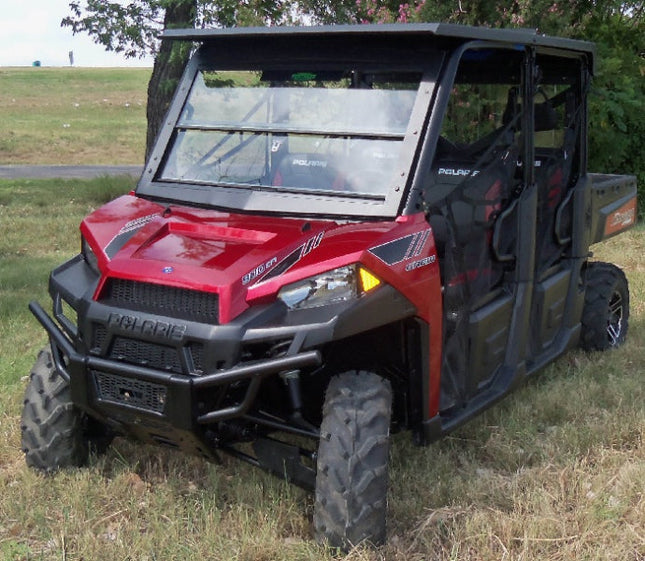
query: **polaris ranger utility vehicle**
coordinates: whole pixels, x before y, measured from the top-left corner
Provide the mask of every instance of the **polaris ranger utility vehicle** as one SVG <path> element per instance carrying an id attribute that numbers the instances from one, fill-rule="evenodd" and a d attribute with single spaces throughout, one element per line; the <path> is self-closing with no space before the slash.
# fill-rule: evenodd
<path id="1" fill-rule="evenodd" d="M 589 261 L 589 246 L 633 226 L 636 219 L 636 184 L 632 177 L 587 174 L 587 97 L 593 66 L 593 49 L 589 43 L 542 36 L 530 31 L 481 29 L 441 24 L 167 31 L 166 37 L 200 44 L 187 69 L 137 189 L 93 212 L 81 224 L 81 253 L 51 273 L 52 318 L 35 302 L 29 307 L 51 338 L 34 366 L 22 416 L 22 443 L 28 465 L 47 471 L 86 462 L 90 448 L 100 452 L 118 434 L 214 459 L 224 451 L 315 491 L 314 529 L 319 539 L 344 547 L 366 540 L 379 544 L 385 537 L 389 432 L 410 429 L 419 443 L 432 442 L 482 411 L 571 347 L 606 350 L 623 342 L 628 327 L 629 297 L 626 276 L 614 265 Z"/>

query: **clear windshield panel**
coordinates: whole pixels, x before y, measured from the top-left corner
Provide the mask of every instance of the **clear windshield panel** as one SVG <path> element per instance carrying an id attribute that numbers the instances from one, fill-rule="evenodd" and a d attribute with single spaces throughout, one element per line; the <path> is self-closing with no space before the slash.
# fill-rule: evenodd
<path id="1" fill-rule="evenodd" d="M 290 72 L 268 71 L 198 73 L 177 124 L 173 141 L 158 179 L 162 181 L 192 182 L 289 189 L 315 190 L 381 196 L 387 192 L 409 122 L 421 77 L 420 73 L 363 73 L 353 71 Z"/>
<path id="2" fill-rule="evenodd" d="M 377 140 L 362 138 L 328 137 L 292 134 L 280 135 L 263 132 L 255 132 L 186 130 L 178 132 L 173 148 L 163 170 L 162 180 L 181 182 L 190 181 L 210 184 L 249 185 L 276 188 L 312 190 L 378 195 L 384 195 L 390 182 L 394 166 L 398 159 L 401 141 Z"/>
<path id="3" fill-rule="evenodd" d="M 348 132 L 370 134 L 405 134 L 421 76 L 413 74 L 398 75 L 394 78 L 408 78 L 408 82 L 391 82 L 393 76 L 371 74 L 357 78 L 355 73 L 343 78 L 339 73 L 327 72 L 319 79 L 317 73 L 249 72 L 209 72 L 198 74 L 179 122 L 180 126 L 228 127 L 238 125 L 248 127 L 331 132 Z"/>

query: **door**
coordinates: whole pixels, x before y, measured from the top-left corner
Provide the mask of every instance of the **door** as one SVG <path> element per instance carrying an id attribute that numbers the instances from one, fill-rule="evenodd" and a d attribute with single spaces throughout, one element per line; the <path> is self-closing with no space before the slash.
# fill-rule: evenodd
<path id="1" fill-rule="evenodd" d="M 583 87 L 584 69 L 580 59 L 538 54 L 536 58 L 536 72 L 539 82 L 534 102 L 534 175 L 537 193 L 537 212 L 533 302 L 532 309 L 531 355 L 534 362 L 543 362 L 562 352 L 566 346 L 580 317 L 576 311 L 582 303 L 582 295 L 578 287 L 584 256 L 575 255 L 574 242 L 576 235 L 574 204 L 584 190 L 584 185 L 579 185 L 583 154 L 581 141 L 585 115 Z"/>
<path id="2" fill-rule="evenodd" d="M 444 116 L 425 197 L 428 219 L 433 229 L 441 266 L 444 302 L 444 323 L 440 410 L 444 413 L 463 409 L 467 403 L 493 387 L 505 362 L 517 296 L 517 277 L 518 211 L 524 176 L 521 161 L 525 148 L 525 137 L 522 131 L 522 84 L 526 59 L 525 51 L 515 49 L 478 48 L 466 50 L 461 57 L 453 81 L 449 86 L 450 96 L 444 108 Z"/>

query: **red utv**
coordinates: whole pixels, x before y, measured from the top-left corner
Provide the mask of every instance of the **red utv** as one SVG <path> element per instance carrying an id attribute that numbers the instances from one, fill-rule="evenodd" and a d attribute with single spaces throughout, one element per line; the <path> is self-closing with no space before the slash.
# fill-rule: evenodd
<path id="1" fill-rule="evenodd" d="M 428 443 L 472 418 L 571 347 L 605 350 L 622 344 L 628 328 L 629 296 L 625 274 L 612 264 L 589 262 L 589 246 L 633 226 L 636 219 L 636 186 L 633 177 L 587 174 L 587 96 L 593 68 L 593 47 L 588 43 L 542 36 L 530 31 L 482 29 L 440 24 L 168 31 L 165 37 L 202 44 L 188 65 L 154 150 L 135 191 L 100 208 L 81 223 L 81 253 L 50 274 L 53 319 L 35 302 L 29 307 L 51 338 L 32 371 L 22 418 L 22 444 L 28 465 L 46 471 L 87 462 L 88 450 L 102 451 L 117 434 L 214 459 L 223 451 L 316 491 L 314 527 L 318 538 L 343 548 L 365 540 L 380 544 L 385 538 L 389 434 L 410 429 L 419 443 Z"/>

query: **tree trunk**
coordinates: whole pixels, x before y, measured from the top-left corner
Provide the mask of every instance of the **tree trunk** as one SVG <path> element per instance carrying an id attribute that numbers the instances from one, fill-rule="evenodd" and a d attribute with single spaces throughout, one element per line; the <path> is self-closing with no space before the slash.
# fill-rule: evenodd
<path id="1" fill-rule="evenodd" d="M 146 156 L 146 162 L 154 146 L 157 136 L 163 125 L 164 119 L 190 54 L 190 44 L 176 41 L 162 40 L 160 48 L 155 60 L 151 77 L 148 86 Z M 164 20 L 164 29 L 177 28 L 194 28 L 196 13 L 196 0 L 177 0 L 166 9 Z"/>

